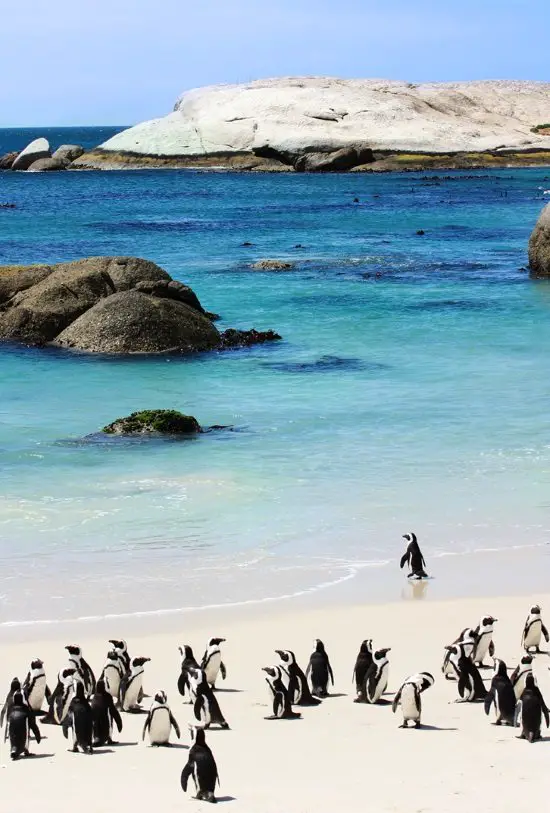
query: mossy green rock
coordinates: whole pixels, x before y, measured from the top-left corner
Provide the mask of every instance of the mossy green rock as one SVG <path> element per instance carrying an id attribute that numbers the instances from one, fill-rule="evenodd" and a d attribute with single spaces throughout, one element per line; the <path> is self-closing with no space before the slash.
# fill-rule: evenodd
<path id="1" fill-rule="evenodd" d="M 103 433 L 121 435 L 154 433 L 159 434 L 197 434 L 201 432 L 201 426 L 193 416 L 189 416 L 175 410 L 145 410 L 132 413 L 126 417 L 120 418 L 103 428 Z"/>

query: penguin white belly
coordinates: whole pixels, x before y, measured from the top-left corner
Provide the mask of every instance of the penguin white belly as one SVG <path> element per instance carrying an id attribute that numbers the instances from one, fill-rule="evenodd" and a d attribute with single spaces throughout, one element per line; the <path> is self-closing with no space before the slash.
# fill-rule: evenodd
<path id="1" fill-rule="evenodd" d="M 408 684 L 403 687 L 401 694 L 401 703 L 404 721 L 410 720 L 415 722 L 420 719 L 420 712 L 417 705 L 415 688 L 412 684 Z"/>
<path id="2" fill-rule="evenodd" d="M 542 631 L 542 624 L 541 620 L 536 620 L 530 625 L 526 636 L 524 642 L 524 648 L 527 649 L 533 647 L 539 647 L 541 639 Z"/>
<path id="3" fill-rule="evenodd" d="M 205 673 L 207 681 L 209 685 L 213 686 L 218 676 L 219 671 L 221 662 L 221 652 L 216 652 L 210 657 L 207 665 L 205 669 Z"/>
<path id="4" fill-rule="evenodd" d="M 124 695 L 122 706 L 123 710 L 127 711 L 138 706 L 138 700 L 142 686 L 142 674 L 135 676 L 130 682 Z"/>
<path id="5" fill-rule="evenodd" d="M 477 664 L 483 662 L 487 654 L 492 637 L 492 632 L 488 632 L 482 634 L 475 648 L 474 653 L 474 660 Z"/>
<path id="6" fill-rule="evenodd" d="M 528 674 L 532 673 L 532 671 L 527 671 L 520 674 L 514 686 L 514 689 L 516 700 L 519 700 L 521 697 L 525 688 L 525 684 L 526 678 Z"/>
<path id="7" fill-rule="evenodd" d="M 164 708 L 160 708 L 155 710 L 152 716 L 149 729 L 149 735 L 151 744 L 166 744 L 169 740 L 171 726 L 170 719 L 170 715 L 168 709 Z"/>
<path id="8" fill-rule="evenodd" d="M 113 698 L 118 699 L 120 686 L 120 680 L 121 678 L 119 670 L 113 666 L 107 666 L 104 671 L 103 676 L 107 690 Z"/>
<path id="9" fill-rule="evenodd" d="M 42 707 L 45 695 L 46 681 L 46 676 L 44 675 L 37 678 L 34 683 L 32 690 L 29 694 L 28 699 L 28 703 L 32 710 L 36 712 L 40 711 Z"/>
<path id="10" fill-rule="evenodd" d="M 209 726 L 211 722 L 211 716 L 209 700 L 205 695 L 201 695 L 199 702 L 199 722 L 205 726 Z"/>
<path id="11" fill-rule="evenodd" d="M 449 680 L 456 680 L 457 678 L 456 671 L 449 657 L 446 656 L 443 663 L 442 670 L 444 677 Z"/>
<path id="12" fill-rule="evenodd" d="M 74 690 L 72 686 L 71 686 L 68 691 L 64 693 L 58 704 L 56 703 L 54 707 L 54 718 L 57 723 L 61 724 L 68 712 L 69 707 L 72 700 L 74 696 Z"/>
<path id="13" fill-rule="evenodd" d="M 281 666 L 281 679 L 286 689 L 290 688 L 289 687 L 290 681 L 290 676 L 288 672 L 284 666 Z"/>
<path id="14" fill-rule="evenodd" d="M 382 668 L 379 677 L 374 693 L 371 700 L 371 703 L 376 703 L 382 696 L 386 689 L 388 684 L 389 674 L 389 665 L 387 662 Z"/>

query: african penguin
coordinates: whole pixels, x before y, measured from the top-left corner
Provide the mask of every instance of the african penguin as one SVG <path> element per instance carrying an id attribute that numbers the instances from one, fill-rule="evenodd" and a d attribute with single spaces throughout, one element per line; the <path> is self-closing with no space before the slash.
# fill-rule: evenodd
<path id="1" fill-rule="evenodd" d="M 30 732 L 32 732 L 38 744 L 41 740 L 41 735 L 37 725 L 34 712 L 24 700 L 23 695 L 21 691 L 16 691 L 12 697 L 12 701 L 7 720 L 7 732 L 10 742 L 10 755 L 12 760 L 18 759 L 21 755 L 30 756 L 29 750 Z"/>
<path id="2" fill-rule="evenodd" d="M 385 648 L 373 652 L 373 661 L 366 673 L 364 681 L 364 687 L 361 696 L 361 701 L 371 704 L 375 704 L 379 701 L 386 690 L 389 677 L 389 661 L 386 655 L 392 648 Z"/>
<path id="3" fill-rule="evenodd" d="M 311 673 L 311 693 L 321 698 L 328 698 L 328 691 L 329 679 L 334 687 L 334 679 L 331 665 L 323 643 L 320 639 L 315 639 L 314 645 L 316 650 L 311 654 L 306 672 L 306 679 Z"/>
<path id="4" fill-rule="evenodd" d="M 11 682 L 4 704 L 0 713 L 0 729 L 4 724 L 4 720 L 8 718 L 13 702 L 14 697 L 19 691 L 22 695 L 23 702 L 25 702 L 25 696 L 19 678 L 14 677 Z"/>
<path id="5" fill-rule="evenodd" d="M 456 702 L 473 702 L 485 699 L 487 692 L 479 671 L 471 659 L 467 654 L 463 644 L 458 643 L 447 647 L 450 653 L 449 662 L 454 670 L 458 681 L 458 690 L 460 699 Z"/>
<path id="6" fill-rule="evenodd" d="M 110 639 L 109 641 L 113 646 L 113 648 L 120 662 L 122 669 L 122 675 L 124 676 L 130 672 L 131 664 L 131 659 L 129 655 L 126 641 L 114 639 Z"/>
<path id="7" fill-rule="evenodd" d="M 416 535 L 410 532 L 402 536 L 408 543 L 407 549 L 400 562 L 401 570 L 407 563 L 411 571 L 407 578 L 418 578 L 416 579 L 428 578 L 425 568 L 426 567 L 424 559 L 419 547 Z"/>
<path id="8" fill-rule="evenodd" d="M 503 724 L 513 726 L 515 713 L 516 699 L 513 686 L 507 672 L 507 668 L 504 661 L 497 659 L 495 661 L 495 672 L 492 680 L 490 689 L 485 698 L 484 703 L 485 714 L 489 715 L 491 707 L 494 704 L 496 717 L 496 725 Z"/>
<path id="9" fill-rule="evenodd" d="M 425 672 L 421 672 L 410 676 L 403 683 L 394 697 L 392 705 L 392 710 L 395 714 L 399 705 L 401 705 L 403 717 L 403 722 L 400 728 L 407 728 L 409 720 L 414 722 L 416 728 L 421 727 L 421 693 L 433 685 L 435 681 L 431 673 Z"/>
<path id="10" fill-rule="evenodd" d="M 528 674 L 533 674 L 533 656 L 527 654 L 522 657 L 520 662 L 510 677 L 515 693 L 516 701 L 520 699 L 525 687 L 525 682 Z"/>
<path id="11" fill-rule="evenodd" d="M 277 665 L 272 667 L 263 667 L 262 669 L 266 674 L 266 682 L 269 688 L 272 705 L 272 714 L 268 719 L 296 719 L 301 718 L 301 714 L 292 710 L 291 699 L 287 688 L 282 679 L 282 669 Z"/>
<path id="12" fill-rule="evenodd" d="M 113 724 L 115 724 L 120 734 L 122 727 L 122 721 L 119 713 L 116 707 L 112 694 L 108 690 L 104 679 L 100 678 L 97 682 L 95 692 L 92 697 L 90 703 L 93 716 L 93 747 L 113 744 L 112 734 Z"/>
<path id="13" fill-rule="evenodd" d="M 59 671 L 57 684 L 50 697 L 49 706 L 47 713 L 42 719 L 42 723 L 61 724 L 68 711 L 70 703 L 74 695 L 75 685 L 75 680 L 81 682 L 81 678 L 80 673 L 76 671 L 74 667 L 66 667 Z"/>
<path id="14" fill-rule="evenodd" d="M 373 648 L 372 639 L 365 639 L 362 643 L 355 664 L 353 676 L 356 687 L 357 699 L 361 699 L 364 691 L 364 683 L 366 674 L 373 660 L 372 655 Z"/>
<path id="15" fill-rule="evenodd" d="M 126 673 L 123 663 L 116 650 L 112 649 L 107 654 L 105 663 L 100 678 L 104 683 L 107 690 L 115 700 L 118 700 L 120 692 L 120 684 L 123 677 Z"/>
<path id="16" fill-rule="evenodd" d="M 305 674 L 297 664 L 294 652 L 287 650 L 274 650 L 281 660 L 283 668 L 287 671 L 289 678 L 288 692 L 293 705 L 308 706 L 320 705 L 321 699 L 312 696 Z"/>
<path id="17" fill-rule="evenodd" d="M 222 714 L 220 706 L 212 689 L 207 682 L 205 674 L 202 669 L 195 669 L 191 668 L 188 673 L 192 692 L 195 698 L 194 705 L 194 714 L 196 719 L 204 728 L 208 728 L 213 724 L 218 725 L 223 729 L 229 729 L 229 725 Z"/>
<path id="18" fill-rule="evenodd" d="M 167 702 L 167 696 L 164 691 L 160 691 L 155 694 L 153 702 L 147 715 L 142 734 L 143 741 L 147 732 L 151 746 L 171 746 L 169 741 L 171 728 L 174 728 L 177 738 L 180 739 L 180 730 L 177 722 L 173 716 Z"/>
<path id="19" fill-rule="evenodd" d="M 69 652 L 68 667 L 74 667 L 76 671 L 80 673 L 84 687 L 85 693 L 89 695 L 94 691 L 96 682 L 94 674 L 91 668 L 84 658 L 80 647 L 76 645 L 68 645 L 64 648 Z"/>
<path id="20" fill-rule="evenodd" d="M 205 674 L 208 684 L 214 689 L 219 673 L 224 681 L 226 678 L 226 668 L 221 658 L 220 644 L 226 641 L 224 638 L 211 638 L 208 643 L 201 662 L 201 667 Z"/>
<path id="21" fill-rule="evenodd" d="M 143 684 L 144 664 L 151 660 L 147 657 L 136 657 L 131 660 L 130 672 L 122 678 L 120 686 L 120 708 L 126 712 L 134 712 L 139 711 L 139 705 L 140 701 L 143 696 Z"/>
<path id="22" fill-rule="evenodd" d="M 525 683 L 525 688 L 516 708 L 515 723 L 518 726 L 521 722 L 522 731 L 518 739 L 526 739 L 531 743 L 541 739 L 541 729 L 542 717 L 543 715 L 547 728 L 550 726 L 550 717 L 549 712 L 539 688 L 536 684 L 533 674 L 528 674 Z"/>
<path id="23" fill-rule="evenodd" d="M 478 666 L 483 666 L 483 661 L 488 653 L 490 657 L 494 657 L 494 653 L 495 649 L 493 640 L 494 624 L 499 620 L 491 616 L 484 616 L 478 625 L 475 629 L 476 637 L 476 642 L 471 657 L 474 664 Z"/>
<path id="24" fill-rule="evenodd" d="M 32 710 L 36 713 L 41 711 L 44 700 L 45 698 L 48 703 L 51 696 L 51 693 L 47 685 L 46 676 L 43 663 L 40 659 L 36 659 L 31 662 L 30 667 L 23 685 L 23 690 L 28 703 Z"/>
<path id="25" fill-rule="evenodd" d="M 539 605 L 534 605 L 531 609 L 524 626 L 521 643 L 526 652 L 529 653 L 529 650 L 534 648 L 536 653 L 540 653 L 540 644 L 542 635 L 548 644 L 550 637 L 548 631 L 542 621 L 541 614 L 541 609 Z"/>
<path id="26" fill-rule="evenodd" d="M 195 699 L 192 693 L 191 686 L 189 679 L 189 669 L 200 669 L 200 667 L 194 656 L 192 648 L 188 645 L 184 645 L 184 647 L 178 647 L 181 657 L 181 670 L 177 684 L 179 693 L 185 698 L 186 694 L 188 695 L 190 703 L 194 703 Z"/>
<path id="27" fill-rule="evenodd" d="M 66 739 L 71 728 L 72 730 L 73 752 L 78 752 L 79 748 L 85 753 L 93 754 L 93 712 L 89 701 L 86 696 L 85 687 L 82 681 L 75 681 L 75 693 L 72 699 L 67 713 L 62 722 L 63 732 Z"/>
<path id="28" fill-rule="evenodd" d="M 471 657 L 477 638 L 477 634 L 473 628 L 465 628 L 450 646 L 461 644 L 467 657 Z M 452 680 L 456 679 L 456 673 L 450 661 L 450 650 L 446 646 L 442 668 L 442 672 L 447 680 Z"/>
<path id="29" fill-rule="evenodd" d="M 215 793 L 216 783 L 219 783 L 218 769 L 212 752 L 206 743 L 204 728 L 190 727 L 193 743 L 189 751 L 187 763 L 182 771 L 180 781 L 183 792 L 187 792 L 188 780 L 192 776 L 195 786 L 197 800 L 216 803 Z"/>

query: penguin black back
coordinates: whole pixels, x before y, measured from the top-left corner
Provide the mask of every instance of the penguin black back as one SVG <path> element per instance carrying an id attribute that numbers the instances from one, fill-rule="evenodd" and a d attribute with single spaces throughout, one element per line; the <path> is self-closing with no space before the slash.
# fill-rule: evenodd
<path id="1" fill-rule="evenodd" d="M 328 688 L 329 680 L 334 686 L 334 678 L 331 665 L 323 643 L 320 639 L 316 639 L 315 644 L 315 651 L 311 654 L 308 666 L 306 672 L 306 677 L 311 674 L 311 680 L 312 694 L 322 698 L 328 697 Z"/>
<path id="2" fill-rule="evenodd" d="M 495 673 L 493 677 L 490 689 L 485 698 L 484 703 L 485 713 L 489 714 L 492 705 L 494 704 L 496 712 L 496 725 L 501 725 L 501 723 L 512 726 L 514 725 L 516 702 L 516 698 L 512 682 L 508 676 L 507 669 L 505 662 L 501 660 L 497 660 Z"/>
<path id="3" fill-rule="evenodd" d="M 187 792 L 189 778 L 193 777 L 195 783 L 197 799 L 213 803 L 217 801 L 215 797 L 216 783 L 220 784 L 217 766 L 211 750 L 206 743 L 205 733 L 202 728 L 196 728 L 194 732 L 194 741 L 189 751 L 187 763 L 182 771 L 180 781 L 183 791 Z"/>
<path id="4" fill-rule="evenodd" d="M 41 740 L 41 735 L 37 725 L 34 712 L 25 701 L 23 694 L 20 690 L 14 692 L 7 720 L 7 729 L 6 734 L 10 740 L 10 757 L 15 760 L 22 755 L 29 756 L 29 750 L 28 750 L 30 731 L 32 731 L 38 744 Z"/>
<path id="5" fill-rule="evenodd" d="M 373 649 L 372 639 L 365 639 L 361 644 L 359 652 L 356 661 L 353 674 L 356 686 L 356 690 L 358 697 L 362 695 L 364 688 L 364 683 L 367 672 L 373 661 L 372 653 Z"/>
<path id="6" fill-rule="evenodd" d="M 520 739 L 525 739 L 532 743 L 541 739 L 541 730 L 542 718 L 543 715 L 547 728 L 550 726 L 550 714 L 542 695 L 535 681 L 534 675 L 531 673 L 526 676 L 525 683 L 525 688 L 516 708 L 515 722 L 517 725 L 520 716 L 522 730 L 520 735 Z"/>
<path id="7" fill-rule="evenodd" d="M 409 543 L 405 553 L 401 559 L 400 564 L 401 570 L 407 563 L 410 568 L 409 578 L 427 578 L 427 574 L 425 571 L 425 561 L 418 544 L 417 538 L 414 533 L 410 532 L 402 537 Z"/>
<path id="8" fill-rule="evenodd" d="M 119 713 L 115 706 L 112 695 L 107 690 L 106 685 L 104 680 L 100 678 L 97 682 L 95 692 L 91 699 L 90 704 L 93 717 L 93 746 L 95 747 L 113 743 L 112 736 L 112 730 L 113 722 L 116 726 L 120 733 L 122 729 L 122 721 Z"/>
<path id="9" fill-rule="evenodd" d="M 311 694 L 306 676 L 297 663 L 294 652 L 289 650 L 276 650 L 284 667 L 288 673 L 289 677 L 289 682 L 288 691 L 291 701 L 294 705 L 307 706 L 313 706 L 321 704 L 321 700 Z"/>

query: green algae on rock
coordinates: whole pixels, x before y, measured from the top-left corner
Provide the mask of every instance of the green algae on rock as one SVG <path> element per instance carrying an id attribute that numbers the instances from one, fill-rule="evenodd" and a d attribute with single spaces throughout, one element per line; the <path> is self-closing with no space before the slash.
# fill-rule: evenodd
<path id="1" fill-rule="evenodd" d="M 126 417 L 119 418 L 102 429 L 102 433 L 122 435 L 155 433 L 160 434 L 186 435 L 199 434 L 202 430 L 200 425 L 194 416 L 186 415 L 176 410 L 158 409 L 156 410 L 144 410 L 135 412 Z"/>

